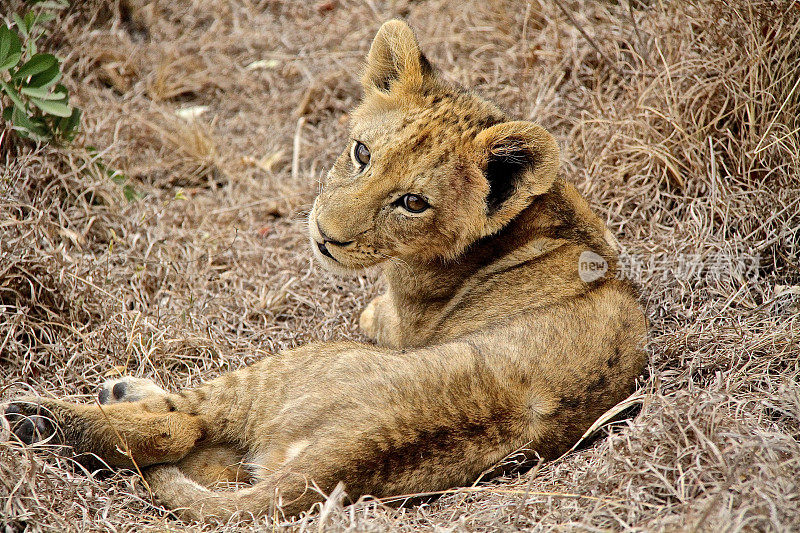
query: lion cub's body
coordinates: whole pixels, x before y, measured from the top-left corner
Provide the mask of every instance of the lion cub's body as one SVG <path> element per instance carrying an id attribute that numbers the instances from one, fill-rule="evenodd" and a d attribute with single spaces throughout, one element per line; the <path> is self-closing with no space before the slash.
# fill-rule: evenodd
<path id="1" fill-rule="evenodd" d="M 322 498 L 311 483 L 327 494 L 342 480 L 351 498 L 432 492 L 468 483 L 516 450 L 550 459 L 568 450 L 599 415 L 629 394 L 644 363 L 645 320 L 629 284 L 616 278 L 616 251 L 605 237 L 606 229 L 571 185 L 557 177 L 558 151 L 553 138 L 535 124 L 511 122 L 494 106 L 441 81 L 421 54 L 407 26 L 392 21 L 383 27 L 371 49 L 364 81 L 367 95 L 353 115 L 354 140 L 369 146 L 369 163 L 354 168 L 349 151 L 338 160 L 310 215 L 310 233 L 316 257 L 333 268 L 354 269 L 382 262 L 388 290 L 366 308 L 359 323 L 378 346 L 353 343 L 313 344 L 289 351 L 178 394 L 169 394 L 139 380 L 123 380 L 100 395 L 105 407 L 40 400 L 62 429 L 64 441 L 80 452 L 94 452 L 113 465 L 154 465 L 144 472 L 156 496 L 172 509 L 184 509 L 190 517 L 225 517 L 235 512 L 268 513 L 280 505 L 288 515 L 302 511 Z M 211 492 L 185 476 L 205 482 L 233 476 L 227 464 L 243 458 L 253 486 L 234 492 Z M 580 255 L 588 250 L 608 264 L 605 276 L 585 283 L 579 273 Z M 421 212 L 402 210 L 402 194 L 423 196 L 428 206 Z M 11 415 L 27 411 L 16 403 Z"/>

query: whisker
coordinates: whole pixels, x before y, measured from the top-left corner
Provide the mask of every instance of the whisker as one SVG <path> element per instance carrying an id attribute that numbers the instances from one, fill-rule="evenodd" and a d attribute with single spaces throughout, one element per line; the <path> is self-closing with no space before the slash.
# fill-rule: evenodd
<path id="1" fill-rule="evenodd" d="M 409 264 L 405 261 L 397 257 L 392 256 L 381 252 L 375 249 L 375 253 L 383 258 L 402 266 L 405 269 L 406 273 L 414 279 L 416 279 L 413 270 Z"/>

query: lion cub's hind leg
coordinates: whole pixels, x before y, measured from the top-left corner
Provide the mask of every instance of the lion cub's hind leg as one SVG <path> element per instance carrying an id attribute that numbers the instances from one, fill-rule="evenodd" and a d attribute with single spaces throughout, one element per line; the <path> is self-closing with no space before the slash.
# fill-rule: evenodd
<path id="1" fill-rule="evenodd" d="M 205 487 L 212 488 L 225 488 L 219 485 L 239 483 L 250 483 L 254 480 L 252 473 L 244 461 L 244 454 L 232 446 L 224 445 L 210 445 L 199 447 L 192 451 L 184 458 L 174 465 L 187 477 L 193 481 Z"/>

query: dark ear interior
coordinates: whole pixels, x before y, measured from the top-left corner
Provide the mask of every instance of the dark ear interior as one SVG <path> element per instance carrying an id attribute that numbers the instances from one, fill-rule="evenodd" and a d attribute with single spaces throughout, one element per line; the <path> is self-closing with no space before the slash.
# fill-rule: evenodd
<path id="1" fill-rule="evenodd" d="M 496 212 L 506 200 L 512 196 L 519 185 L 523 180 L 526 172 L 530 172 L 534 166 L 533 155 L 522 146 L 490 154 L 485 171 L 485 175 L 490 188 L 487 198 L 487 209 L 490 214 Z"/>
<path id="2" fill-rule="evenodd" d="M 527 206 L 533 197 L 546 193 L 551 187 L 557 176 L 559 155 L 558 145 L 553 137 L 540 126 L 528 121 L 511 121 L 492 125 L 481 131 L 475 138 L 476 143 L 483 155 L 482 166 L 489 189 L 486 200 L 489 228 L 495 229 L 509 220 Z"/>

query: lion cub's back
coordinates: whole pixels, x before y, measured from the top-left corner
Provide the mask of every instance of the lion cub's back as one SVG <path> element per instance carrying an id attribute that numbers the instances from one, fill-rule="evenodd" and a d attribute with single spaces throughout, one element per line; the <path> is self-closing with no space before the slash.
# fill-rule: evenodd
<path id="1" fill-rule="evenodd" d="M 544 428 L 546 436 L 540 434 L 538 452 L 545 457 L 557 456 L 573 445 L 600 415 L 633 393 L 637 376 L 641 374 L 647 358 L 644 348 L 647 330 L 647 323 L 634 290 L 627 281 L 613 279 L 586 294 L 565 301 L 560 304 L 521 314 L 501 326 L 478 332 L 467 337 L 512 381 L 519 380 L 520 394 L 530 394 L 529 403 L 540 419 L 547 422 L 538 428 Z"/>

